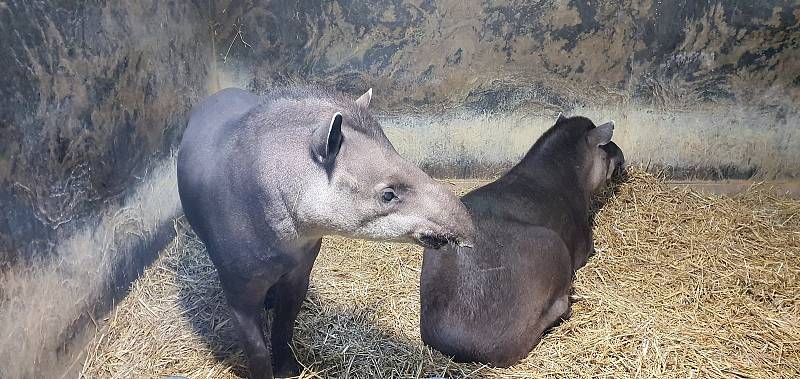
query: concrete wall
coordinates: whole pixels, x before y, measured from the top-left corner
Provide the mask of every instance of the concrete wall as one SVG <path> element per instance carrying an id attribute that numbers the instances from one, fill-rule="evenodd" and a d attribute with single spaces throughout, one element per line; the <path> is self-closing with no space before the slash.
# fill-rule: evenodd
<path id="1" fill-rule="evenodd" d="M 0 252 L 17 251 L 33 235 L 50 234 L 108 201 L 117 200 L 146 169 L 148 163 L 155 157 L 163 157 L 177 142 L 185 123 L 187 111 L 195 101 L 206 93 L 206 80 L 211 58 L 207 18 L 207 6 L 186 1 L 136 1 L 120 3 L 91 1 L 0 1 L 0 43 L 4 50 L 0 57 L 0 127 L 3 137 L 0 147 L 0 199 L 5 209 L 0 218 Z M 0 263 L 15 258 L 0 255 Z"/>
<path id="2" fill-rule="evenodd" d="M 800 4 L 786 1 L 460 1 L 456 0 L 312 1 L 201 0 L 185 1 L 4 1 L 0 4 L 0 205 L 0 378 L 43 377 L 75 366 L 89 325 L 106 311 L 170 235 L 172 219 L 179 213 L 171 154 L 180 137 L 191 105 L 209 92 L 231 85 L 260 91 L 290 82 L 319 82 L 359 96 L 368 87 L 375 88 L 374 106 L 399 151 L 438 176 L 489 177 L 512 165 L 560 112 L 618 121 L 616 139 L 632 162 L 667 171 L 674 177 L 797 178 L 800 173 L 800 25 Z"/>
<path id="3" fill-rule="evenodd" d="M 534 1 L 388 0 L 376 1 L 217 2 L 215 26 L 220 55 L 227 57 L 219 62 L 219 86 L 235 85 L 263 89 L 279 82 L 310 79 L 357 93 L 374 86 L 376 107 L 385 110 L 385 123 L 400 150 L 439 176 L 489 176 L 515 162 L 559 112 L 590 115 L 601 121 L 611 118 L 618 122 L 617 139 L 633 162 L 667 169 L 675 177 L 719 178 L 723 177 L 752 178 L 797 177 L 800 173 L 800 116 L 800 50 L 799 9 L 797 1 L 626 1 L 606 0 Z"/>
<path id="4" fill-rule="evenodd" d="M 0 1 L 0 183 L 0 357 L 0 378 L 57 377 L 67 367 L 81 367 L 78 353 L 93 324 L 127 288 L 140 269 L 151 260 L 170 233 L 172 219 L 179 210 L 171 170 L 155 170 L 156 162 L 167 158 L 181 136 L 191 104 L 207 93 L 206 82 L 212 61 L 207 2 L 147 0 L 127 1 L 19 1 Z"/>

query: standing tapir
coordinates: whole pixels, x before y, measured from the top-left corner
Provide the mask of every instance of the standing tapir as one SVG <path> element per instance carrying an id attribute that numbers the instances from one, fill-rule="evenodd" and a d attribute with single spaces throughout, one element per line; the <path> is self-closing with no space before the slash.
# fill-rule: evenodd
<path id="1" fill-rule="evenodd" d="M 521 161 L 506 174 L 494 182 L 468 193 L 462 199 L 472 214 L 477 234 L 475 247 L 456 247 L 444 249 L 437 254 L 427 248 L 424 253 L 421 281 L 421 335 L 426 344 L 459 361 L 476 361 L 504 367 L 512 364 L 527 355 L 538 342 L 546 329 L 570 313 L 569 297 L 574 271 L 584 265 L 593 248 L 589 211 L 590 198 L 624 161 L 621 150 L 611 141 L 614 125 L 612 121 L 596 127 L 589 119 L 581 117 L 559 117 L 555 125 L 543 134 Z"/>
<path id="2" fill-rule="evenodd" d="M 357 100 L 315 87 L 279 89 L 262 97 L 237 89 L 226 89 L 212 95 L 194 108 L 180 146 L 177 165 L 178 189 L 186 218 L 204 244 L 219 274 L 221 285 L 240 333 L 251 377 L 260 378 L 298 374 L 298 365 L 290 349 L 294 322 L 306 294 L 313 263 L 319 251 L 322 237 L 331 234 L 372 239 L 415 242 L 434 250 L 450 243 L 469 245 L 474 233 L 470 217 L 459 199 L 416 167 L 399 156 L 367 108 L 372 96 L 371 89 Z M 274 315 L 267 339 L 263 328 L 263 311 L 266 303 L 272 304 Z"/>

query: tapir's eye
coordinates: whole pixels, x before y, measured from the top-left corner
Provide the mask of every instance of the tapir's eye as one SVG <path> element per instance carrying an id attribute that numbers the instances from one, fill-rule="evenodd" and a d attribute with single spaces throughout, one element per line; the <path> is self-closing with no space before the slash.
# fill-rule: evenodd
<path id="1" fill-rule="evenodd" d="M 394 200 L 398 198 L 395 193 L 393 189 L 389 188 L 387 188 L 383 190 L 382 195 L 382 201 L 385 203 L 389 203 Z"/>

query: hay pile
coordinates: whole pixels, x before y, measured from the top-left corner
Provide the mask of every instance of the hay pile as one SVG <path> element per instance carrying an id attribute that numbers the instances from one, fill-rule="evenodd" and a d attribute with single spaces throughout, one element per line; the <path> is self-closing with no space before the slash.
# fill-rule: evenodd
<path id="1" fill-rule="evenodd" d="M 326 239 L 314 271 L 309 297 L 298 320 L 295 345 L 298 358 L 307 367 L 301 378 L 348 377 L 364 378 L 445 376 L 466 377 L 607 377 L 611 378 L 666 377 L 696 378 L 723 377 L 789 378 L 800 376 L 800 201 L 777 198 L 755 188 L 734 198 L 704 195 L 686 190 L 671 189 L 653 176 L 634 170 L 616 192 L 603 194 L 609 200 L 595 218 L 597 254 L 577 273 L 572 318 L 549 333 L 526 360 L 509 369 L 495 369 L 473 364 L 456 364 L 420 343 L 418 320 L 418 285 L 422 249 L 410 245 L 366 242 L 339 238 Z M 242 355 L 213 270 L 201 244 L 182 221 L 175 223 L 179 235 L 160 258 L 134 285 L 129 296 L 115 308 L 91 346 L 82 373 L 87 378 L 152 378 L 179 374 L 194 378 L 231 378 L 244 374 Z"/>

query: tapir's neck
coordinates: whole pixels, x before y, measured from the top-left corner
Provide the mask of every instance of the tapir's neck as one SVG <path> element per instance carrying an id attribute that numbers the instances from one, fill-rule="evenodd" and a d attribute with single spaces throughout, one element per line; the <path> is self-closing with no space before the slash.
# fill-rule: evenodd
<path id="1" fill-rule="evenodd" d="M 580 197 L 576 199 L 588 204 L 592 192 L 585 183 L 589 168 L 587 163 L 580 159 L 574 158 L 578 153 L 564 151 L 556 152 L 539 151 L 529 153 L 515 166 L 509 171 L 508 175 L 513 175 L 523 180 L 531 182 L 535 188 L 543 188 L 565 194 L 574 194 Z"/>
<path id="2" fill-rule="evenodd" d="M 258 190 L 263 198 L 260 204 L 252 204 L 253 208 L 260 205 L 263 210 L 265 220 L 274 230 L 277 237 L 284 243 L 295 245 L 304 245 L 320 239 L 322 235 L 305 223 L 301 213 L 300 201 L 305 191 L 314 187 L 317 183 L 310 183 L 308 172 L 314 169 L 311 162 L 303 164 L 309 160 L 307 152 L 292 151 L 288 149 L 265 149 L 255 163 Z"/>

